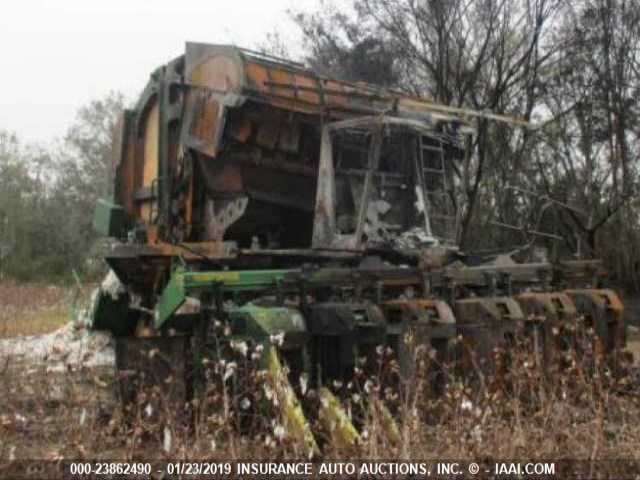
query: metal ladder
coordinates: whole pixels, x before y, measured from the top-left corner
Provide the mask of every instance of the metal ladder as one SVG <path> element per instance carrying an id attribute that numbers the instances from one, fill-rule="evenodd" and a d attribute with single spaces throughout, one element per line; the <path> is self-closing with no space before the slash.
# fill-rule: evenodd
<path id="1" fill-rule="evenodd" d="M 454 240 L 454 217 L 451 212 L 451 203 L 448 197 L 448 183 L 445 162 L 443 141 L 441 137 L 437 138 L 437 145 L 425 143 L 425 135 L 418 134 L 418 175 L 423 187 L 425 210 L 425 225 L 427 234 L 445 242 Z"/>

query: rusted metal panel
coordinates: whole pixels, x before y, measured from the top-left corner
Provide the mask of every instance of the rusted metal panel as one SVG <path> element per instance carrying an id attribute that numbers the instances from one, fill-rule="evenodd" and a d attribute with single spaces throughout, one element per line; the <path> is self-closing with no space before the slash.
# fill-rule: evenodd
<path id="1" fill-rule="evenodd" d="M 471 118 L 477 116 L 524 126 L 531 126 L 528 122 L 510 117 L 484 112 L 478 112 L 436 104 L 421 98 L 408 96 L 399 92 L 388 90 L 361 82 L 355 83 L 322 78 L 312 71 L 297 63 L 279 60 L 237 48 L 228 46 L 188 43 L 186 50 L 186 76 L 188 83 L 218 91 L 227 97 L 224 105 L 239 105 L 249 97 L 279 108 L 318 115 L 330 111 L 338 118 L 345 112 L 360 114 L 373 114 L 396 110 L 402 116 L 414 118 L 450 121 L 454 119 L 464 125 Z"/>
<path id="2" fill-rule="evenodd" d="M 461 299 L 454 302 L 453 309 L 461 339 L 459 361 L 463 374 L 471 376 L 475 373 L 481 378 L 491 376 L 488 386 L 493 389 L 501 387 L 507 370 L 507 359 L 505 354 L 514 343 L 516 338 L 524 326 L 524 315 L 518 303 L 511 297 L 478 297 Z"/>
<path id="3" fill-rule="evenodd" d="M 243 183 L 245 191 L 256 198 L 270 201 L 276 204 L 286 206 L 305 211 L 313 211 L 315 192 L 315 180 L 306 176 L 283 172 L 261 165 L 244 165 L 243 170 Z"/>
<path id="4" fill-rule="evenodd" d="M 220 107 L 218 103 L 205 95 L 198 95 L 195 100 L 194 111 L 190 127 L 190 133 L 203 142 L 209 144 L 217 131 L 217 124 L 219 115 Z"/>
<path id="5" fill-rule="evenodd" d="M 302 102 L 313 104 L 322 104 L 322 100 L 320 95 L 317 90 L 318 80 L 309 76 L 297 75 L 295 78 L 295 90 L 297 90 L 297 98 Z"/>
<path id="6" fill-rule="evenodd" d="M 247 142 L 250 137 L 252 133 L 252 124 L 250 120 L 245 117 L 240 118 L 235 120 L 230 126 L 229 131 L 229 135 L 242 143 Z"/>
<path id="7" fill-rule="evenodd" d="M 243 86 L 245 79 L 244 65 L 241 60 L 238 49 L 225 46 L 216 46 L 194 43 L 187 43 L 185 57 L 185 79 L 188 84 L 195 86 L 208 88 L 223 93 L 239 94 Z"/>
<path id="8" fill-rule="evenodd" d="M 194 90 L 188 93 L 185 109 L 185 124 L 182 135 L 182 142 L 187 146 L 195 149 L 211 157 L 215 157 L 218 152 L 225 124 L 225 110 L 216 97 L 212 93 L 202 90 Z"/>
<path id="9" fill-rule="evenodd" d="M 445 372 L 447 368 L 452 366 L 455 359 L 456 322 L 452 311 L 448 304 L 441 300 L 419 299 L 394 300 L 381 303 L 380 306 L 385 316 L 388 340 L 395 352 L 400 368 L 401 375 L 412 391 L 418 383 L 418 376 L 426 375 L 423 396 L 427 398 L 442 391 L 446 383 Z M 426 372 L 417 371 L 420 364 Z"/>
<path id="10" fill-rule="evenodd" d="M 213 192 L 226 192 L 241 193 L 244 188 L 242 169 L 242 165 L 238 162 L 226 161 L 212 162 L 201 159 L 199 166 L 203 174 L 207 189 Z"/>
<path id="11" fill-rule="evenodd" d="M 272 118 L 259 124 L 258 132 L 256 138 L 257 145 L 272 150 L 276 147 L 281 130 L 281 124 L 279 120 L 280 119 Z"/>
<path id="12" fill-rule="evenodd" d="M 143 133 L 144 143 L 142 186 L 150 186 L 158 175 L 158 149 L 159 109 L 157 103 L 154 103 L 146 116 L 145 125 Z"/>
<path id="13" fill-rule="evenodd" d="M 265 87 L 270 81 L 269 69 L 255 62 L 250 62 L 246 67 L 246 69 L 249 86 L 256 91 L 266 90 Z"/>
<path id="14" fill-rule="evenodd" d="M 587 327 L 592 327 L 595 333 L 595 352 L 598 359 L 602 361 L 609 355 L 617 356 L 626 346 L 626 324 L 624 318 L 624 308 L 620 299 L 614 291 L 607 289 L 591 289 L 587 288 L 567 290 L 564 292 L 573 300 L 579 313 L 585 316 Z"/>
<path id="15" fill-rule="evenodd" d="M 407 309 L 413 313 L 419 321 L 432 324 L 454 325 L 456 321 L 452 311 L 448 304 L 442 300 L 428 299 L 415 299 L 399 300 L 392 300 L 381 303 L 381 307 L 385 310 L 397 308 Z"/>
<path id="16" fill-rule="evenodd" d="M 333 146 L 318 138 L 318 130 L 327 121 L 333 130 L 357 128 L 363 132 L 380 123 L 401 130 L 408 127 L 425 134 L 432 131 L 442 119 L 455 120 L 457 126 L 465 120 L 453 113 L 447 116 L 427 102 L 416 105 L 404 113 L 396 108 L 406 96 L 369 85 L 322 78 L 302 65 L 228 46 L 188 43 L 185 55 L 156 70 L 136 106 L 137 122 L 131 132 L 137 143 L 133 184 L 124 197 L 137 208 L 126 208 L 134 214 L 129 224 L 158 226 L 157 239 L 169 238 L 193 241 L 206 240 L 206 207 L 208 199 L 232 191 L 249 195 L 249 199 L 275 205 L 271 211 L 264 211 L 263 215 L 280 216 L 279 206 L 309 210 L 308 196 L 315 196 L 318 217 L 313 234 L 305 234 L 305 240 L 284 245 L 355 250 L 388 241 L 388 228 L 398 229 L 402 203 L 389 189 L 402 187 L 403 178 L 386 179 L 374 165 L 360 178 L 350 178 L 351 195 L 356 195 L 356 210 L 351 221 L 353 228 L 336 230 L 336 220 L 334 167 L 326 164 Z M 278 180 L 266 169 L 263 177 L 254 178 L 261 170 L 243 168 L 242 182 L 226 183 L 231 179 L 223 173 L 204 176 L 206 183 L 203 194 L 200 173 L 196 168 L 184 176 L 181 161 L 186 154 L 202 164 L 223 158 L 232 163 L 268 165 L 283 172 L 299 171 L 312 177 L 320 177 L 318 191 L 314 182 L 283 173 Z M 370 207 L 384 203 L 391 205 L 388 216 Z M 289 231 L 297 217 L 282 222 Z M 374 147 L 371 151 L 372 160 L 380 156 Z M 273 237 L 278 232 L 261 233 L 265 237 Z M 134 191 L 146 194 L 137 198 Z"/>
<path id="17" fill-rule="evenodd" d="M 550 373 L 562 367 L 562 355 L 568 348 L 572 347 L 576 337 L 575 332 L 578 326 L 577 319 L 577 309 L 570 296 L 562 292 L 526 292 L 515 296 L 525 315 L 525 331 L 532 344 L 538 365 L 543 366 L 546 372 Z"/>

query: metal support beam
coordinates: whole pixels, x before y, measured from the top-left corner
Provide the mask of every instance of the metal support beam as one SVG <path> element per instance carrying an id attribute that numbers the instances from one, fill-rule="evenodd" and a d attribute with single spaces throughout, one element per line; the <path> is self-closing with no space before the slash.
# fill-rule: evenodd
<path id="1" fill-rule="evenodd" d="M 374 174 L 378 169 L 383 138 L 382 124 L 378 123 L 374 128 L 370 148 L 367 167 L 362 194 L 360 201 L 355 236 L 355 243 L 354 247 L 358 247 L 361 241 L 368 208 L 373 189 L 373 182 Z"/>

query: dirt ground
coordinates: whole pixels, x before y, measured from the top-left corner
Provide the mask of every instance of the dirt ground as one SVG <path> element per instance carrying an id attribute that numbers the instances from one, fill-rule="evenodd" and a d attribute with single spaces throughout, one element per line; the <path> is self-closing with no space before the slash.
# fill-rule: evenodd
<path id="1" fill-rule="evenodd" d="M 84 435 L 90 437 L 91 423 L 100 418 L 108 418 L 116 407 L 114 384 L 114 351 L 111 338 L 107 335 L 89 332 L 84 322 L 90 297 L 91 286 L 80 289 L 38 284 L 20 284 L 1 282 L 0 287 L 0 384 L 0 405 L 5 406 L 0 413 L 0 459 L 12 459 L 55 458 L 61 454 L 61 439 L 86 425 Z"/>
<path id="2" fill-rule="evenodd" d="M 71 306 L 74 293 L 72 289 L 51 285 L 29 284 L 18 284 L 11 282 L 0 282 L 0 338 L 23 335 L 47 333 L 63 325 L 69 319 Z"/>
<path id="3" fill-rule="evenodd" d="M 6 369 L 8 365 L 24 367 L 27 372 L 36 369 L 43 368 L 47 371 L 68 371 L 69 369 L 88 368 L 113 365 L 114 357 L 112 342 L 108 335 L 88 331 L 88 312 L 92 287 L 88 286 L 80 289 L 48 285 L 30 284 L 0 283 L 0 358 Z"/>
<path id="4" fill-rule="evenodd" d="M 18 283 L 5 281 L 0 283 L 0 338 L 45 334 L 53 331 L 70 321 L 82 308 L 86 308 L 89 303 L 95 285 L 84 285 L 80 287 L 68 287 L 56 285 L 32 283 Z"/>

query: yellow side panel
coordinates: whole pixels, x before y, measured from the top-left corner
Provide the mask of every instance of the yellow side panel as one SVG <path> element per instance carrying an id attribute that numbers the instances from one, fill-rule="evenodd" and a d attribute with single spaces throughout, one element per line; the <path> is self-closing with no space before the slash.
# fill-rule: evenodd
<path id="1" fill-rule="evenodd" d="M 159 116 L 159 111 L 157 103 L 154 103 L 147 117 L 145 128 L 144 140 L 145 142 L 144 147 L 143 186 L 151 186 L 152 182 L 157 178 L 158 166 L 158 138 Z"/>
<path id="2" fill-rule="evenodd" d="M 154 103 L 149 112 L 146 119 L 144 133 L 144 157 L 142 183 L 143 187 L 153 187 L 157 188 L 157 184 L 154 183 L 158 175 L 158 152 L 159 118 L 159 111 L 158 104 Z M 152 201 L 146 201 L 140 204 L 140 212 L 141 218 L 145 221 L 149 221 L 151 216 Z"/>

